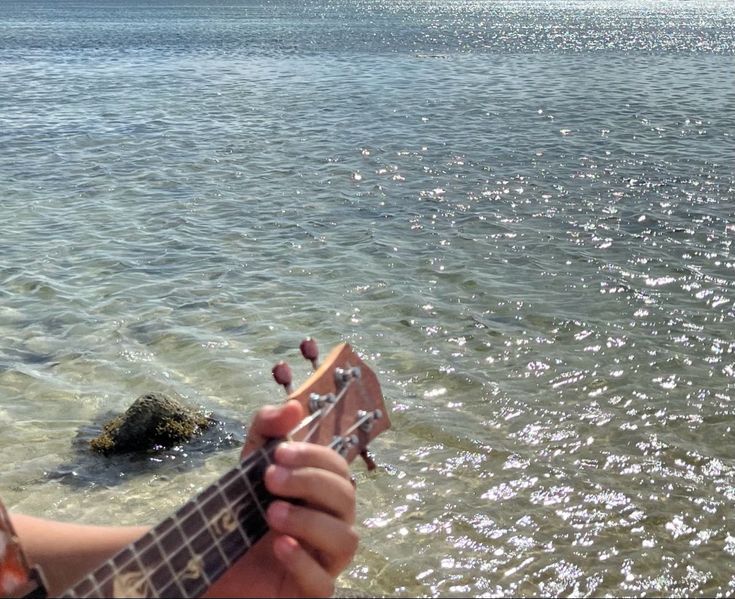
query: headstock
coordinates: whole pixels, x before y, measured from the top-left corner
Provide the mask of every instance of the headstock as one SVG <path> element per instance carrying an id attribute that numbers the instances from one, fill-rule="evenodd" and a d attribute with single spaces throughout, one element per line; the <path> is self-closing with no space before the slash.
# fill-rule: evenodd
<path id="1" fill-rule="evenodd" d="M 365 459 L 369 469 L 375 468 L 367 453 L 367 447 L 370 441 L 391 426 L 378 380 L 376 375 L 346 343 L 337 346 L 317 365 L 318 351 L 313 338 L 301 343 L 302 354 L 315 366 L 315 370 L 299 388 L 292 392 L 290 369 L 283 361 L 273 368 L 273 377 L 290 392 L 288 398 L 300 401 L 308 416 L 289 436 L 296 441 L 306 441 L 334 447 L 350 463 L 359 453 Z"/>

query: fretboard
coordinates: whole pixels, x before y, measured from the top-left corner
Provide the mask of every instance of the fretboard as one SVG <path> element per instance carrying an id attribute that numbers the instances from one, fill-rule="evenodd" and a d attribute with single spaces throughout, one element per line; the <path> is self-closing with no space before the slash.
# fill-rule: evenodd
<path id="1" fill-rule="evenodd" d="M 118 553 L 64 593 L 61 597 L 198 597 L 240 557 L 268 531 L 264 512 L 274 499 L 263 485 L 263 472 L 272 461 L 272 454 L 279 441 L 269 443 L 228 472 L 135 542 Z"/>

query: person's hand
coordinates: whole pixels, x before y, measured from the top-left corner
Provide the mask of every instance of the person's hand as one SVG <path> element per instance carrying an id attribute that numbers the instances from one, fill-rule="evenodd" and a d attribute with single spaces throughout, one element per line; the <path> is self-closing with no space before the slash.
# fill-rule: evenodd
<path id="1" fill-rule="evenodd" d="M 346 461 L 332 449 L 308 443 L 287 442 L 275 450 L 274 464 L 265 471 L 265 486 L 272 494 L 289 500 L 276 499 L 267 510 L 267 519 L 271 530 L 210 588 L 206 595 L 215 597 L 278 596 L 286 597 L 307 596 L 332 596 L 337 575 L 350 563 L 356 551 L 359 539 L 355 527 L 355 494 Z M 265 407 L 258 412 L 249 431 L 243 455 L 247 455 L 270 438 L 284 437 L 304 417 L 300 403 L 292 400 L 280 407 Z"/>

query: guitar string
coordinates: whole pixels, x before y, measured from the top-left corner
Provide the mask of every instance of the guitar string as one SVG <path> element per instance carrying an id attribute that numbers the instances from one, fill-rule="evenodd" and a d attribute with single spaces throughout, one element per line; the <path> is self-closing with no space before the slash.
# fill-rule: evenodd
<path id="1" fill-rule="evenodd" d="M 328 407 L 326 411 L 322 408 L 313 413 L 309 418 L 305 419 L 294 429 L 290 432 L 289 436 L 294 434 L 309 424 L 318 427 L 318 420 L 325 418 L 334 407 L 345 397 L 347 389 L 352 382 L 352 378 L 345 384 L 335 400 Z M 251 499 L 248 504 L 243 506 L 245 510 L 250 509 L 250 513 L 246 513 L 244 517 L 248 517 L 257 511 L 263 511 L 262 506 L 255 491 L 264 485 L 262 479 L 258 479 L 254 485 L 249 485 L 252 491 L 250 495 Z M 238 472 L 234 479 L 226 484 L 223 489 L 220 484 L 222 478 L 210 486 L 217 485 L 223 490 L 248 472 L 252 466 L 248 465 L 244 470 L 242 466 L 233 468 L 233 472 Z M 347 431 L 346 435 L 350 434 L 368 418 L 363 417 Z M 148 579 L 153 578 L 160 569 L 164 567 L 164 563 L 149 572 Z M 335 450 L 341 441 L 338 437 L 329 443 L 328 447 Z M 240 522 L 237 524 L 247 543 L 251 546 L 247 533 L 243 530 Z M 275 451 L 275 446 L 265 454 L 268 462 L 272 464 L 269 453 Z M 195 537 L 209 527 L 206 525 L 191 536 Z M 317 429 L 313 428 L 306 436 L 304 440 L 308 440 Z M 265 453 L 263 448 L 260 453 Z M 224 496 L 220 490 L 220 496 Z M 233 529 L 230 533 L 236 531 Z"/>
<path id="2" fill-rule="evenodd" d="M 131 549 L 132 553 L 131 558 L 126 563 L 121 566 L 117 566 L 118 571 L 124 571 L 125 568 L 135 561 L 137 561 L 140 565 L 140 561 L 138 558 L 141 552 L 149 548 L 154 544 L 157 544 L 159 548 L 159 553 L 161 553 L 162 560 L 157 566 L 150 570 L 145 575 L 145 577 L 150 584 L 152 584 L 152 580 L 162 569 L 167 568 L 170 572 L 175 572 L 170 563 L 170 560 L 166 554 L 160 551 L 160 546 L 155 535 L 151 535 L 149 540 L 153 541 L 146 546 L 139 549 L 140 550 Z M 103 590 L 103 587 L 110 583 L 116 575 L 113 571 L 105 580 L 98 583 L 93 583 L 93 586 L 97 586 L 99 590 Z M 189 536 L 195 538 L 210 527 L 206 524 L 201 528 Z M 246 470 L 236 467 L 229 472 L 238 472 L 238 476 L 241 476 L 247 472 Z M 339 440 L 334 439 L 328 446 L 330 448 L 334 450 L 339 443 Z M 257 487 L 262 487 L 263 485 L 262 481 L 258 480 L 252 487 L 254 492 Z M 252 500 L 254 500 L 256 504 L 260 504 L 257 495 L 251 494 Z M 215 539 L 215 543 L 220 553 L 222 553 L 222 549 L 219 545 L 219 539 Z M 179 531 L 182 537 L 184 537 L 181 527 L 182 522 L 178 522 Z M 246 533 L 244 536 L 247 543 L 248 547 L 252 547 Z M 206 505 L 211 500 L 218 495 L 214 495 L 201 505 Z M 184 540 L 189 548 L 189 552 L 194 555 L 194 553 L 191 549 L 186 538 Z M 223 560 L 224 565 L 231 565 L 227 563 L 230 559 Z M 237 475 L 233 480 L 228 483 L 228 486 L 237 479 Z M 204 585 L 200 592 L 207 588 L 207 584 Z M 251 510 L 251 514 L 258 510 L 256 508 Z M 175 521 L 172 528 L 178 526 Z M 219 481 L 209 486 L 213 486 L 217 485 Z M 180 550 L 173 554 L 174 556 L 178 554 L 181 550 Z M 181 586 L 177 583 L 177 587 L 181 590 Z M 249 465 L 250 468 L 255 465 L 255 463 Z M 227 533 L 229 534 L 233 533 L 235 529 Z M 84 579 L 88 578 L 92 578 L 91 574 Z M 275 450 L 275 447 L 272 447 L 271 452 Z M 252 506 L 252 501 L 250 501 L 251 506 L 246 506 L 246 508 Z M 367 418 L 363 417 L 363 422 Z M 241 528 L 240 523 L 237 528 Z M 114 562 L 114 558 L 109 561 Z M 172 580 L 176 581 L 177 580 L 172 577 Z M 228 475 L 229 471 L 223 477 Z M 187 505 L 193 501 L 187 502 Z M 116 565 L 111 567 L 115 569 Z M 201 520 L 205 520 L 203 516 Z M 170 532 L 170 528 L 166 533 Z M 354 425 L 351 430 L 354 430 Z"/>
<path id="3" fill-rule="evenodd" d="M 325 418 L 339 403 L 345 396 L 347 391 L 351 385 L 354 379 L 349 379 L 344 385 L 336 397 L 334 402 L 330 403 L 324 413 L 320 418 Z M 304 438 L 304 442 L 309 442 L 313 434 L 317 431 L 319 427 L 318 423 L 314 423 L 309 431 Z M 320 411 L 324 409 L 322 407 Z"/>
<path id="4" fill-rule="evenodd" d="M 121 566 L 114 566 L 114 558 L 108 561 L 111 565 L 113 572 L 104 580 L 96 583 L 96 577 L 94 577 L 94 581 L 92 580 L 94 573 L 91 573 L 71 589 L 72 590 L 83 583 L 86 579 L 90 579 L 90 582 L 92 582 L 93 587 L 97 587 L 98 590 L 104 590 L 103 587 L 110 583 L 116 575 L 114 571 L 116 569 L 122 571 L 133 562 L 137 560 L 140 565 L 139 555 L 143 550 L 148 549 L 154 544 L 158 545 L 159 551 L 161 555 L 162 560 L 160 564 L 145 574 L 145 577 L 150 584 L 152 584 L 152 580 L 158 572 L 162 570 L 165 567 L 170 571 L 175 574 L 174 570 L 171 565 L 169 557 L 161 550 L 161 546 L 156 536 L 151 534 L 150 539 L 152 542 L 145 547 L 141 547 L 139 551 L 134 550 L 136 549 L 131 549 L 132 553 L 131 557 L 126 563 Z M 350 430 L 350 432 L 358 426 L 369 419 L 369 416 L 363 416 L 360 422 L 356 423 Z M 208 529 L 208 525 L 206 525 L 191 535 L 192 537 L 196 537 L 204 531 Z M 336 449 L 336 447 L 340 442 L 337 438 L 328 445 L 331 449 Z M 229 472 L 236 472 L 240 469 L 239 475 L 245 474 L 247 470 L 243 470 L 240 468 L 235 468 Z M 252 487 L 254 492 L 256 487 L 262 487 L 263 485 L 260 480 L 256 482 L 255 486 Z M 185 537 L 184 540 L 189 548 L 190 553 L 194 554 L 192 552 L 187 539 Z M 204 587 L 200 590 L 197 591 L 197 594 L 201 592 L 209 586 L 205 583 Z M 247 540 L 248 548 L 252 546 L 247 538 L 247 534 L 245 534 L 245 540 Z M 257 503 L 259 503 L 257 496 L 252 496 L 251 493 L 252 498 Z M 208 504 L 209 499 L 216 497 L 216 495 L 212 495 L 204 505 Z M 182 522 L 178 522 L 179 531 L 181 532 L 181 526 Z M 86 597 L 91 597 L 93 589 Z M 177 522 L 173 522 L 173 527 L 177 526 Z M 177 583 L 177 586 L 181 591 L 182 587 Z M 217 546 L 221 554 L 221 547 Z M 225 565 L 230 565 L 226 563 L 229 560 L 225 560 Z M 177 581 L 174 577 L 171 577 L 172 580 Z M 189 500 L 191 501 L 184 505 L 187 505 L 194 500 Z M 228 533 L 229 534 L 235 531 L 234 529 Z M 238 528 L 242 528 L 240 524 L 238 524 Z M 215 539 L 215 543 L 218 543 L 218 539 Z M 173 555 L 177 555 L 179 553 L 178 551 Z M 218 483 L 213 483 L 212 487 Z M 228 475 L 229 471 L 223 477 Z M 137 544 L 137 542 L 134 542 L 133 545 Z M 229 485 L 234 481 L 230 481 Z M 183 538 L 184 536 L 182 533 L 181 535 Z M 254 510 L 251 510 L 251 514 Z M 254 463 L 250 465 L 251 467 Z M 170 529 L 166 531 L 167 533 Z M 186 506 L 182 506 L 182 508 Z"/>
<path id="5" fill-rule="evenodd" d="M 115 570 L 122 571 L 135 561 L 137 555 L 150 548 L 156 543 L 155 527 L 151 531 L 129 546 L 133 555 L 122 565 L 114 565 L 116 556 L 107 561 L 105 565 L 110 564 L 114 572 L 102 581 L 97 582 L 93 571 L 70 589 L 71 590 L 82 584 L 88 578 L 92 584 L 101 590 L 115 578 Z M 347 390 L 354 379 L 349 379 L 336 397 L 334 402 L 330 403 L 326 411 L 322 408 L 302 421 L 289 433 L 289 437 L 299 431 L 307 424 L 313 426 L 304 438 L 307 442 L 318 429 L 318 421 L 327 416 L 345 396 Z M 232 480 L 228 481 L 224 487 L 220 487 L 218 494 L 227 501 L 223 493 L 228 487 L 250 471 L 259 461 L 255 459 L 247 465 L 243 462 L 223 475 L 220 479 L 205 489 L 202 494 L 219 483 L 224 478 L 232 473 L 236 473 Z M 250 509 L 250 513 L 244 515 L 248 517 L 258 510 L 259 501 L 255 492 L 264 486 L 262 479 L 258 479 L 251 487 L 252 491 L 249 505 L 242 506 L 246 509 Z M 172 514 L 172 525 L 165 533 L 170 532 L 173 528 L 178 527 L 182 537 L 184 536 L 181 527 L 185 522 L 176 518 L 176 514 L 190 504 L 195 504 L 196 496 Z M 146 577 L 149 582 L 165 565 L 170 566 L 165 561 L 147 573 Z M 264 454 L 268 463 L 272 463 L 271 456 L 261 447 L 259 453 L 252 456 Z M 209 528 L 207 523 L 203 527 L 191 535 L 193 539 Z M 143 541 L 144 537 L 149 537 L 147 545 L 137 548 L 133 548 L 139 541 Z M 339 443 L 339 439 L 333 439 L 328 446 L 334 450 Z M 214 494 L 202 505 L 206 505 L 209 501 L 218 495 Z M 354 425 L 346 434 L 350 434 L 355 428 Z M 157 536 L 162 537 L 164 532 L 160 531 Z M 267 450 L 272 453 L 276 446 Z M 182 550 L 178 550 L 174 555 L 178 554 Z M 245 534 L 246 539 L 249 545 L 249 540 Z M 313 418 L 319 414 L 318 418 Z M 262 511 L 262 505 L 259 510 Z"/>
<path id="6" fill-rule="evenodd" d="M 116 564 L 115 561 L 119 554 L 109 559 L 99 568 L 89 574 L 78 583 L 71 587 L 70 591 L 84 583 L 88 578 L 101 592 L 119 573 L 123 571 L 135 561 L 135 555 L 151 548 L 155 543 L 156 537 L 161 538 L 177 527 L 182 538 L 185 537 L 182 526 L 192 514 L 188 514 L 183 520 L 176 516 L 181 511 L 191 505 L 196 506 L 196 498 L 215 487 L 216 483 L 213 483 L 192 499 L 188 501 L 170 516 L 170 527 L 160 531 L 156 531 L 157 526 L 120 552 L 130 549 L 132 554 L 128 560 L 121 564 Z M 234 475 L 220 491 L 207 498 L 202 505 L 206 506 L 213 499 L 219 496 L 227 502 L 222 492 L 249 472 L 252 468 L 261 463 L 256 457 L 265 455 L 266 461 L 272 463 L 270 456 L 262 447 L 259 452 L 252 455 L 253 459 L 242 463 L 224 474 L 219 480 Z M 97 581 L 95 572 L 109 564 L 113 571 L 102 580 Z M 259 501 L 254 493 L 264 486 L 261 479 L 251 486 L 253 491 L 249 504 L 252 500 Z M 202 517 L 205 522 L 204 526 L 190 535 L 191 538 L 195 538 L 209 528 L 206 519 Z M 163 566 L 163 563 L 148 572 L 146 578 L 150 581 Z M 184 547 L 172 554 L 172 557 L 178 554 Z M 140 541 L 145 541 L 145 545 L 137 546 Z M 86 597 L 93 596 L 93 589 Z M 269 448 L 270 454 L 276 448 Z M 251 510 L 250 515 L 258 509 Z"/>
<path id="7" fill-rule="evenodd" d="M 136 552 L 135 548 L 131 550 L 133 553 L 130 559 L 124 564 L 118 567 L 121 572 L 124 568 L 134 561 L 136 561 L 140 564 L 139 556 L 142 551 L 149 548 L 154 544 L 158 545 L 159 549 L 159 554 L 162 559 L 161 563 L 145 575 L 146 579 L 152 584 L 152 580 L 161 569 L 166 568 L 173 574 L 174 570 L 172 567 L 168 556 L 160 550 L 161 545 L 155 535 L 152 535 L 149 540 L 153 541 Z M 220 497 L 225 498 L 221 491 L 225 489 L 244 474 L 257 463 L 257 461 L 248 465 L 246 469 L 240 468 L 233 468 L 232 473 L 236 473 L 236 476 L 223 487 L 219 484 L 222 479 L 211 485 L 211 487 L 218 486 L 220 487 Z M 345 434 L 348 435 L 370 419 L 372 415 L 366 414 L 359 419 Z M 258 499 L 257 494 L 251 493 L 252 499 L 250 502 L 250 506 L 243 506 L 251 508 L 251 514 L 255 511 L 252 507 L 252 500 L 260 507 L 260 511 L 262 511 L 262 507 Z M 225 558 L 223 561 L 223 565 L 228 565 L 228 556 L 225 555 L 219 543 L 219 539 L 215 539 L 216 546 L 218 550 Z M 246 534 L 242 528 L 242 524 L 238 522 L 237 526 L 243 535 L 243 540 L 247 542 L 248 548 L 252 546 L 249 541 L 247 533 Z M 111 574 L 108 578 L 92 586 L 98 586 L 102 591 L 102 586 L 108 584 L 115 574 Z M 206 525 L 191 535 L 194 538 L 210 527 Z M 340 439 L 334 439 L 329 445 L 330 448 L 335 449 L 337 445 L 341 442 Z M 263 486 L 261 481 L 256 481 L 255 487 L 251 486 L 253 492 L 259 487 Z M 201 505 L 205 505 L 213 498 L 217 496 L 214 495 Z M 187 539 L 184 539 L 191 553 L 192 552 Z M 181 533 L 181 524 L 184 522 L 178 522 L 179 529 Z M 203 591 L 209 584 L 205 584 L 201 590 Z M 266 459 L 270 459 L 268 453 L 265 453 Z M 199 506 L 197 506 L 197 511 L 201 511 Z M 274 447 L 270 449 L 271 454 L 275 447 Z M 230 534 L 236 530 L 234 529 L 227 534 Z M 177 523 L 174 521 L 173 526 L 175 527 Z M 182 588 L 177 582 L 177 586 L 181 589 Z M 230 473 L 226 473 L 222 478 L 228 475 Z M 87 577 L 92 579 L 91 575 Z M 169 528 L 166 532 L 170 532 Z M 114 564 L 114 558 L 112 561 Z"/>
<path id="8" fill-rule="evenodd" d="M 153 546 L 157 536 L 161 537 L 165 534 L 177 528 L 182 538 L 185 536 L 182 527 L 192 515 L 188 514 L 182 519 L 176 515 L 189 506 L 198 506 L 197 498 L 215 487 L 217 483 L 213 483 L 196 496 L 185 503 L 168 518 L 164 522 L 170 518 L 172 526 L 164 531 L 155 531 L 163 522 L 122 550 L 130 549 L 134 553 L 129 559 L 121 564 L 117 564 L 115 561 L 119 554 L 109 559 L 102 567 L 109 564 L 113 570 L 110 574 L 98 582 L 94 575 L 100 568 L 89 574 L 71 589 L 72 590 L 88 579 L 101 590 L 112 581 L 118 573 L 123 571 L 135 561 L 135 554 L 145 551 Z M 262 464 L 263 455 L 267 463 L 272 463 L 270 454 L 275 449 L 275 445 L 266 451 L 263 447 L 256 453 L 252 454 L 252 459 L 246 460 L 225 473 L 219 480 L 228 477 L 233 477 L 219 490 L 200 505 L 205 506 L 219 495 L 224 499 L 223 491 L 227 490 L 231 485 L 237 482 L 242 482 L 241 477 L 246 476 L 252 468 Z M 262 480 L 258 480 L 251 486 L 252 490 L 250 500 L 259 501 L 255 494 L 263 485 Z M 208 521 L 202 517 L 205 523 L 203 527 L 190 534 L 190 538 L 195 538 L 208 529 Z M 149 581 L 162 569 L 163 565 L 150 570 L 146 577 Z M 257 507 L 246 514 L 250 516 L 256 512 Z M 178 554 L 184 547 L 172 554 L 172 557 Z M 146 544 L 138 546 L 141 541 Z M 91 594 L 86 596 L 93 596 L 94 590 Z M 248 499 L 247 495 L 243 496 Z"/>

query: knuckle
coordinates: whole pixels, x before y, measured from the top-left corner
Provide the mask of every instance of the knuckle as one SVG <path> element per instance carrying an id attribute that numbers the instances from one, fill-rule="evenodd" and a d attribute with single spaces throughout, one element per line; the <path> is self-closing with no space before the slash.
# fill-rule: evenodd
<path id="1" fill-rule="evenodd" d="M 313 499 L 322 496 L 325 492 L 324 482 L 320 478 L 319 476 L 307 476 L 309 475 L 303 477 L 303 483 L 307 491 L 308 497 Z"/>
<path id="2" fill-rule="evenodd" d="M 299 463 L 304 462 L 308 459 L 309 451 L 311 444 L 305 442 L 295 441 L 289 441 L 286 445 L 292 453 L 292 461 L 295 463 Z"/>

